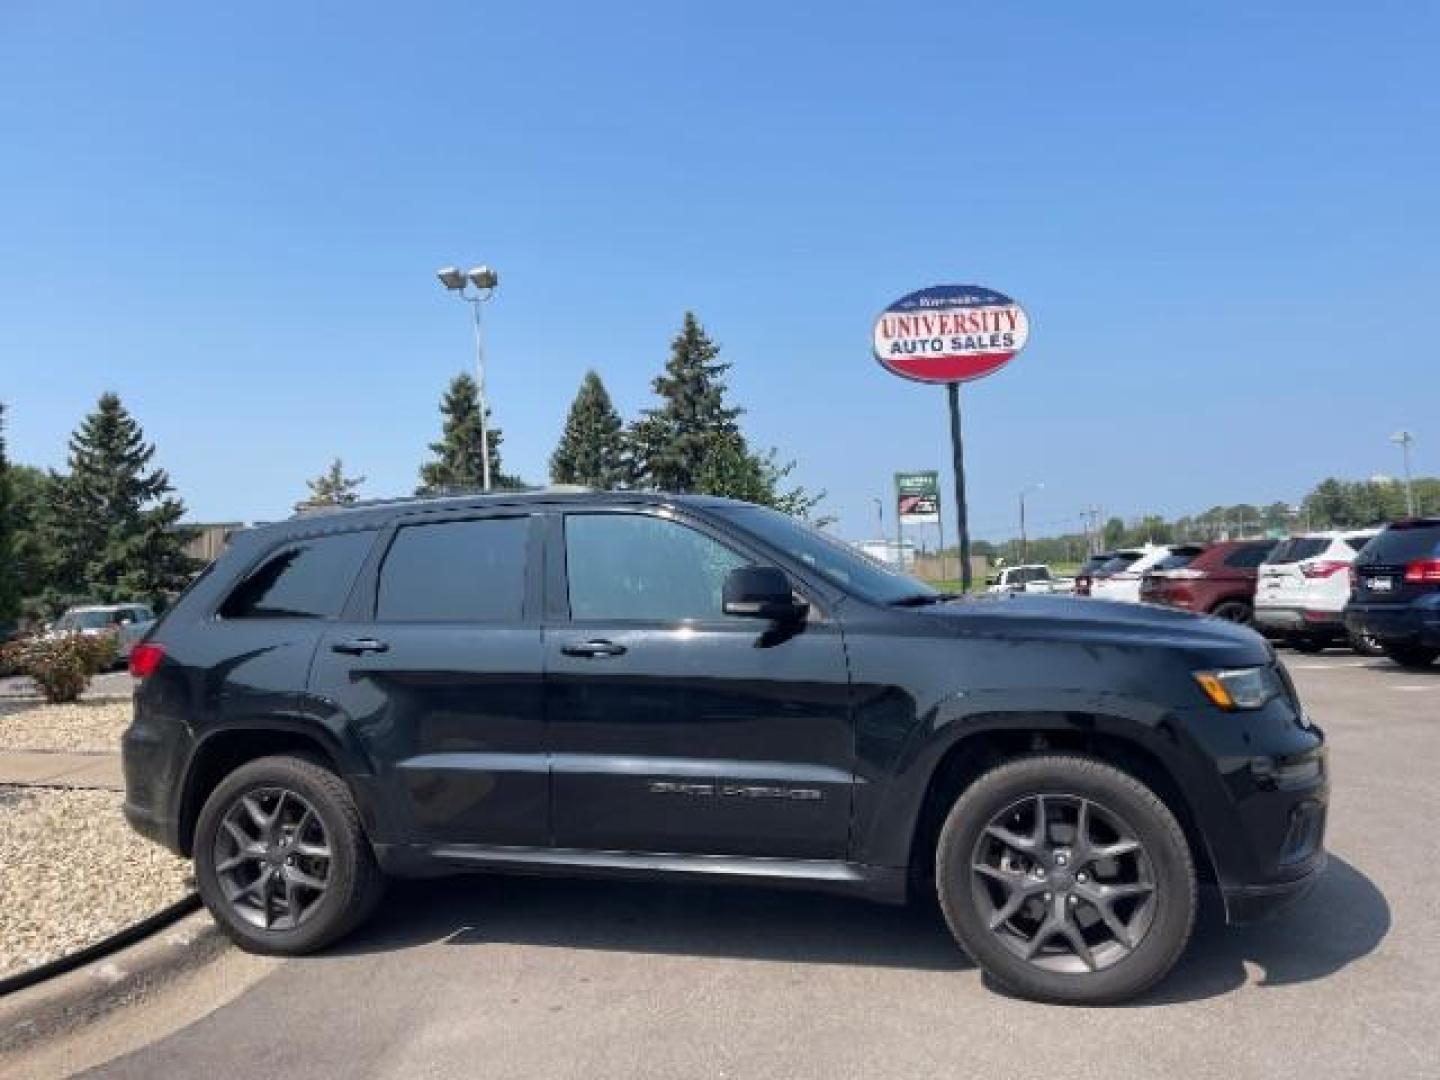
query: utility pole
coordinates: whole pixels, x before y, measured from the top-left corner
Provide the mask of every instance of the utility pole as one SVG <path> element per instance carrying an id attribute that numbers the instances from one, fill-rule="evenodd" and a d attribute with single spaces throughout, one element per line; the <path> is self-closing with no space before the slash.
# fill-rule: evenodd
<path id="1" fill-rule="evenodd" d="M 1411 448 L 1415 440 L 1413 434 L 1407 430 L 1402 429 L 1391 435 L 1390 440 L 1402 448 L 1407 517 L 1414 517 L 1416 513 L 1415 507 L 1411 469 Z"/>

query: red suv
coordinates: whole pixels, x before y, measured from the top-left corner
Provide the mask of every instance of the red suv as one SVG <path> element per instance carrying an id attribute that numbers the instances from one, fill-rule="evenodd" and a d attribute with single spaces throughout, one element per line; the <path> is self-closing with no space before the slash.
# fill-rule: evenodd
<path id="1" fill-rule="evenodd" d="M 1161 561 L 1141 580 L 1141 601 L 1210 614 L 1247 625 L 1252 621 L 1258 567 L 1276 544 L 1274 540 L 1220 542 L 1210 545 L 1198 554 L 1175 554 Z"/>

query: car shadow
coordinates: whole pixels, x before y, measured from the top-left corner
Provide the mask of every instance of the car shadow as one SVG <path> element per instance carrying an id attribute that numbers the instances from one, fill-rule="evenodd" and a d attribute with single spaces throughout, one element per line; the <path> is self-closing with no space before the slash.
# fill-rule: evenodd
<path id="1" fill-rule="evenodd" d="M 1389 931 L 1391 924 L 1390 906 L 1377 885 L 1353 865 L 1333 855 L 1315 890 L 1293 907 L 1268 921 L 1239 927 L 1226 927 L 1217 896 L 1205 898 L 1189 948 L 1169 977 L 1132 1006 L 1172 1004 L 1220 995 L 1247 983 L 1260 987 L 1278 987 L 1324 979 L 1375 950 Z"/>
<path id="2" fill-rule="evenodd" d="M 478 876 L 394 883 L 376 917 L 327 955 L 338 956 L 385 952 L 443 941 L 454 945 L 502 944 L 801 963 L 894 967 L 930 971 L 964 971 L 974 967 L 955 944 L 933 903 L 897 907 L 820 894 L 684 884 Z M 1311 895 L 1273 921 L 1243 927 L 1226 927 L 1217 897 L 1204 895 L 1194 937 L 1179 965 L 1161 985 L 1131 1005 L 1144 1007 L 1193 1001 L 1220 995 L 1248 983 L 1261 987 L 1286 986 L 1325 978 L 1374 950 L 1391 927 L 1390 907 L 1376 885 L 1353 865 L 1334 857 Z"/>
<path id="3" fill-rule="evenodd" d="M 958 971 L 974 967 L 953 942 L 937 911 L 872 903 L 857 899 L 798 891 L 612 880 L 474 875 L 443 879 L 393 882 L 380 911 L 363 927 L 327 953 L 339 955 L 385 951 L 441 941 L 461 945 L 501 943 L 544 947 L 821 964 L 847 964 Z"/>

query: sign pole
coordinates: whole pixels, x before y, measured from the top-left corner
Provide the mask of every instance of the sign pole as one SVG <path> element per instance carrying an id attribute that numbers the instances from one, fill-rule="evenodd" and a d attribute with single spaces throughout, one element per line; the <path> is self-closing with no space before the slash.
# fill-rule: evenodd
<path id="1" fill-rule="evenodd" d="M 955 495 L 955 511 L 957 524 L 962 592 L 968 593 L 972 584 L 972 573 L 970 555 L 970 542 L 966 496 L 959 390 L 958 382 L 948 382 L 947 389 L 952 446 Z"/>

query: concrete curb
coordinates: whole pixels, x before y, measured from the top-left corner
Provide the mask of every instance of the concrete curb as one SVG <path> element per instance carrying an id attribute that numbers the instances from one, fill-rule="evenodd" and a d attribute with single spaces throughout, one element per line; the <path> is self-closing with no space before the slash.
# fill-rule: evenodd
<path id="1" fill-rule="evenodd" d="M 0 1055 L 7 1055 L 55 1033 L 98 1018 L 164 982 L 214 958 L 229 944 L 207 912 L 202 909 L 119 950 L 106 954 L 85 965 L 0 997 Z M 133 926 L 120 934 L 133 933 Z"/>

